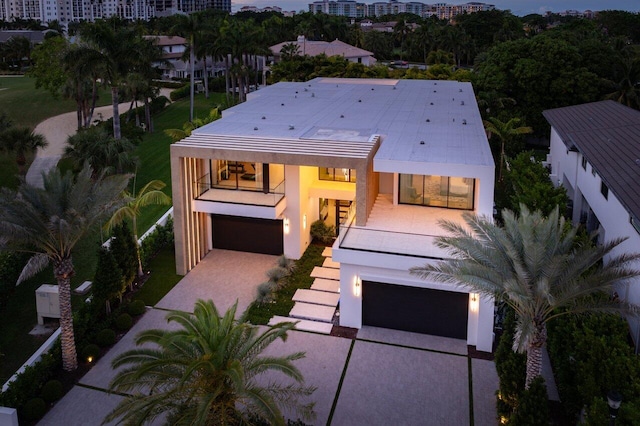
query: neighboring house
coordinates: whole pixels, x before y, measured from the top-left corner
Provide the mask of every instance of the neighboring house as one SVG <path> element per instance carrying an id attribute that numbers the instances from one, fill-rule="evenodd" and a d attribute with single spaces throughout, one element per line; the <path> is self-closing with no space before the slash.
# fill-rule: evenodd
<path id="1" fill-rule="evenodd" d="M 192 135 L 170 146 L 173 190 L 177 273 L 186 274 L 213 248 L 300 257 L 311 241 L 310 226 L 316 219 L 338 228 L 340 234 L 333 247 L 333 260 L 340 263 L 340 324 L 348 327 L 377 326 L 464 339 L 482 351 L 491 351 L 495 301 L 469 293 L 464 288 L 422 280 L 409 274 L 409 268 L 451 256 L 433 244 L 435 236 L 444 233 L 437 221 L 444 219 L 461 222 L 465 211 L 490 216 L 493 209 L 494 175 L 495 167 L 471 84 L 451 81 L 316 78 L 306 83 L 278 83 L 250 94 L 246 102 L 224 111 L 222 119 L 195 130 Z"/>
<path id="2" fill-rule="evenodd" d="M 285 45 L 293 44 L 298 47 L 298 54 L 302 55 L 315 56 L 323 54 L 329 57 L 334 56 L 341 56 L 351 62 L 361 63 L 367 66 L 375 64 L 376 60 L 373 56 L 372 52 L 347 44 L 337 39 L 331 42 L 321 41 L 312 41 L 308 40 L 303 36 L 299 36 L 296 41 L 289 41 L 280 43 L 270 47 L 276 63 L 280 61 L 280 52 Z"/>
<path id="3" fill-rule="evenodd" d="M 640 251 L 640 112 L 610 100 L 548 110 L 542 113 L 551 125 L 550 152 L 547 158 L 547 164 L 551 169 L 551 178 L 554 184 L 563 186 L 573 202 L 572 219 L 574 223 L 582 223 L 589 232 L 599 230 L 598 242 L 608 241 L 618 238 L 627 238 L 611 255 Z M 640 306 L 640 278 L 627 284 L 619 286 L 616 290 L 620 297 Z M 638 347 L 640 328 L 637 320 L 630 320 L 632 335 Z"/>

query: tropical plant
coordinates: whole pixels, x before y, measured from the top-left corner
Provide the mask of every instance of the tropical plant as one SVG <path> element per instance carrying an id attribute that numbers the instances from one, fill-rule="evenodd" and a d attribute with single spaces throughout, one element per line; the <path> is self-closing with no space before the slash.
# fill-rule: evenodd
<path id="1" fill-rule="evenodd" d="M 164 129 L 165 134 L 171 137 L 174 143 L 191 135 L 192 131 L 207 124 L 217 120 L 221 117 L 219 107 L 217 107 L 212 109 L 207 117 L 201 118 L 196 118 L 191 121 L 183 123 L 183 129 Z"/>
<path id="2" fill-rule="evenodd" d="M 63 367 L 67 372 L 77 369 L 77 359 L 74 338 L 71 304 L 70 281 L 75 272 L 72 257 L 72 251 L 80 239 L 96 226 L 114 210 L 127 200 L 121 196 L 129 180 L 129 176 L 119 175 L 106 177 L 102 176 L 92 179 L 92 170 L 86 166 L 75 178 L 70 171 L 63 175 L 56 167 L 43 177 L 43 189 L 24 183 L 15 191 L 2 187 L 0 195 L 0 248 L 32 253 L 18 280 L 19 284 L 44 269 L 49 263 L 53 263 L 53 272 L 59 287 L 60 321 Z"/>
<path id="3" fill-rule="evenodd" d="M 564 315 L 595 311 L 637 314 L 638 308 L 626 302 L 612 299 L 609 294 L 615 284 L 640 275 L 640 270 L 633 268 L 633 262 L 640 260 L 640 253 L 616 255 L 611 252 L 624 240 L 617 239 L 596 247 L 589 245 L 575 246 L 575 238 L 578 228 L 567 226 L 557 207 L 545 218 L 540 211 L 530 212 L 523 204 L 519 217 L 509 210 L 503 210 L 504 228 L 494 224 L 492 219 L 465 213 L 464 224 L 447 221 L 440 222 L 448 235 L 436 239 L 437 246 L 450 252 L 453 258 L 433 264 L 412 268 L 411 273 L 421 277 L 464 287 L 476 293 L 502 301 L 515 310 L 517 322 L 512 349 L 527 353 L 526 388 L 542 373 L 542 349 L 547 337 L 547 322 Z M 606 255 L 607 264 L 600 264 Z"/>
<path id="4" fill-rule="evenodd" d="M 82 130 L 68 138 L 64 153 L 64 156 L 72 161 L 76 170 L 80 170 L 86 164 L 90 165 L 96 175 L 103 173 L 111 174 L 134 171 L 138 161 L 133 155 L 136 146 L 128 138 L 114 139 L 103 126 L 95 126 Z"/>
<path id="5" fill-rule="evenodd" d="M 135 192 L 132 194 L 125 192 L 124 196 L 130 201 L 116 210 L 105 226 L 109 230 L 126 220 L 131 220 L 134 234 L 135 241 L 138 242 L 137 219 L 141 212 L 141 209 L 150 205 L 171 205 L 171 198 L 160 190 L 166 186 L 161 180 L 154 180 L 147 183 L 136 196 Z M 137 242 L 138 277 L 143 276 L 142 264 L 140 254 L 140 247 Z"/>
<path id="6" fill-rule="evenodd" d="M 19 173 L 23 175 L 26 173 L 25 167 L 27 155 L 34 155 L 39 148 L 44 148 L 49 144 L 43 135 L 35 133 L 28 128 L 24 127 L 19 128 L 15 127 L 11 127 L 6 130 L 0 132 L 0 152 L 13 153 L 16 158 L 16 164 L 18 165 Z"/>
<path id="7" fill-rule="evenodd" d="M 484 121 L 484 126 L 487 132 L 489 132 L 491 136 L 495 136 L 501 142 L 500 157 L 500 163 L 498 179 L 500 182 L 502 179 L 502 172 L 505 159 L 505 144 L 511 143 L 519 135 L 528 134 L 532 133 L 532 128 L 523 126 L 519 127 L 515 127 L 520 123 L 520 118 L 512 118 L 506 122 L 504 122 L 494 117 L 490 117 L 489 119 Z"/>
<path id="8" fill-rule="evenodd" d="M 246 321 L 246 311 L 236 320 L 237 302 L 221 317 L 212 301 L 197 300 L 193 314 L 177 311 L 169 313 L 166 318 L 169 323 L 175 323 L 179 328 L 171 330 L 157 329 L 144 331 L 137 335 L 135 344 L 146 346 L 122 353 L 112 363 L 113 368 L 122 368 L 111 383 L 111 390 L 128 394 L 106 418 L 105 422 L 119 420 L 133 424 L 141 424 L 165 415 L 169 424 L 198 425 L 254 424 L 249 420 L 256 417 L 274 425 L 285 425 L 282 409 L 296 410 L 304 420 L 313 418 L 313 403 L 302 404 L 298 398 L 311 395 L 315 388 L 304 386 L 303 376 L 292 362 L 304 357 L 304 353 L 298 352 L 284 356 L 268 356 L 261 353 L 278 339 L 286 340 L 287 333 L 296 324 L 288 322 L 280 323 L 264 331 Z M 291 384 L 280 384 L 265 380 L 264 373 L 279 372 L 296 382 Z"/>
<path id="9" fill-rule="evenodd" d="M 100 248 L 99 253 L 98 261 L 92 287 L 92 291 L 94 302 L 100 304 L 104 303 L 107 314 L 111 313 L 111 302 L 122 295 L 125 289 L 123 276 L 113 255 L 108 248 Z"/>

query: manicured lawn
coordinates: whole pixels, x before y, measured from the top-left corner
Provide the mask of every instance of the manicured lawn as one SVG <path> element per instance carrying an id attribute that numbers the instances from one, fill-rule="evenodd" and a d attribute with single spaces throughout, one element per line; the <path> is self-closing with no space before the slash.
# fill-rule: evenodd
<path id="1" fill-rule="evenodd" d="M 76 107 L 75 102 L 71 100 L 59 99 L 55 99 L 47 90 L 35 88 L 35 79 L 27 77 L 0 77 L 0 113 L 4 112 L 11 118 L 15 125 L 22 126 L 26 126 L 33 129 L 39 123 L 47 118 L 71 111 L 75 111 Z M 108 105 L 111 101 L 110 96 L 107 91 L 101 89 L 97 105 Z"/>
<path id="2" fill-rule="evenodd" d="M 163 248 L 158 254 L 150 263 L 149 268 L 151 271 L 151 275 L 142 288 L 135 295 L 133 299 L 143 300 L 147 306 L 153 306 L 161 300 L 183 277 L 175 273 L 175 251 L 173 246 Z"/>
<path id="3" fill-rule="evenodd" d="M 248 319 L 251 323 L 263 325 L 267 323 L 275 315 L 287 317 L 294 304 L 292 297 L 297 289 L 310 289 L 314 279 L 309 276 L 315 266 L 321 266 L 324 259 L 322 253 L 325 247 L 323 246 L 312 244 L 307 249 L 303 255 L 296 263 L 296 267 L 292 275 L 287 278 L 287 282 L 284 287 L 277 292 L 275 296 L 275 303 L 270 303 L 260 304 L 253 302 L 249 309 Z"/>
<path id="4" fill-rule="evenodd" d="M 163 111 L 154 117 L 154 133 L 145 135 L 135 154 L 141 159 L 141 165 L 136 178 L 136 191 L 140 190 L 149 181 L 156 179 L 162 180 L 167 185 L 163 191 L 171 196 L 171 180 L 169 147 L 172 142 L 171 138 L 164 134 L 164 130 L 176 128 L 181 129 L 189 117 L 189 98 L 184 98 L 173 103 Z M 196 96 L 194 103 L 195 117 L 202 117 L 208 115 L 211 109 L 223 102 L 225 95 L 221 93 L 212 93 L 208 100 L 201 94 Z M 141 234 L 160 218 L 168 208 L 167 206 L 149 206 L 144 209 L 141 216 L 138 220 L 138 227 Z"/>

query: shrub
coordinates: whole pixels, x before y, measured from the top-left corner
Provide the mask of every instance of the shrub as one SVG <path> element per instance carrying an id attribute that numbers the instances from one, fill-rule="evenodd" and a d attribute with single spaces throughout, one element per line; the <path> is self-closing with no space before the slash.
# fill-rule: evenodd
<path id="1" fill-rule="evenodd" d="M 4 305 L 10 294 L 15 291 L 15 284 L 29 256 L 30 255 L 14 252 L 0 252 L 0 306 Z"/>
<path id="2" fill-rule="evenodd" d="M 273 299 L 273 292 L 274 290 L 272 282 L 262 282 L 257 288 L 257 294 L 256 301 L 260 304 L 270 303 Z"/>
<path id="3" fill-rule="evenodd" d="M 282 268 L 286 270 L 290 275 L 295 269 L 296 264 L 294 260 L 290 259 L 286 256 L 284 254 L 280 256 L 279 256 L 277 260 L 277 265 Z"/>
<path id="4" fill-rule="evenodd" d="M 94 276 L 92 290 L 94 299 L 96 306 L 105 305 L 106 301 L 106 312 L 110 313 L 110 302 L 121 296 L 124 290 L 124 281 L 123 276 L 114 256 L 110 250 L 102 247 L 99 250 L 98 264 Z"/>
<path id="5" fill-rule="evenodd" d="M 100 355 L 101 351 L 99 346 L 95 344 L 88 344 L 83 348 L 81 352 L 81 356 L 84 361 L 90 362 L 94 362 Z"/>
<path id="6" fill-rule="evenodd" d="M 137 316 L 141 315 L 146 312 L 146 306 L 143 300 L 134 300 L 129 304 L 127 308 L 127 312 L 132 316 Z"/>
<path id="7" fill-rule="evenodd" d="M 332 242 L 335 237 L 335 226 L 328 226 L 321 220 L 317 220 L 312 223 L 310 227 L 310 235 L 315 239 L 319 241 L 324 244 L 328 244 Z"/>
<path id="8" fill-rule="evenodd" d="M 118 330 L 124 331 L 128 330 L 132 327 L 133 323 L 132 316 L 126 313 L 122 313 L 117 317 L 115 321 L 115 325 Z"/>
<path id="9" fill-rule="evenodd" d="M 276 288 L 280 287 L 282 280 L 289 275 L 290 275 L 288 271 L 280 266 L 275 267 L 270 269 L 266 272 L 267 278 L 268 276 L 269 281 L 273 282 Z"/>
<path id="10" fill-rule="evenodd" d="M 143 266 L 145 269 L 149 262 L 164 246 L 174 244 L 173 219 L 170 217 L 164 226 L 157 226 L 154 231 L 150 234 L 142 241 L 140 249 L 140 254 Z"/>
<path id="11" fill-rule="evenodd" d="M 96 336 L 95 340 L 97 345 L 103 348 L 108 347 L 114 344 L 116 340 L 116 334 L 114 330 L 108 328 L 100 331 Z"/>
<path id="12" fill-rule="evenodd" d="M 158 80 L 153 82 L 153 85 L 157 87 L 174 89 L 181 88 L 186 83 L 179 81 L 172 81 Z"/>
<path id="13" fill-rule="evenodd" d="M 41 392 L 41 396 L 46 402 L 51 403 L 61 398 L 63 394 L 63 386 L 61 382 L 57 380 L 49 380 L 43 387 Z"/>
<path id="14" fill-rule="evenodd" d="M 19 374 L 15 380 L 9 384 L 8 389 L 4 392 L 0 393 L 0 406 L 14 407 L 20 409 L 31 399 L 39 395 L 43 384 L 51 378 L 54 369 L 61 365 L 61 358 L 59 350 L 52 350 L 52 353 L 44 354 L 40 361 L 31 366 L 27 366 L 23 372 Z"/>
<path id="15" fill-rule="evenodd" d="M 170 98 L 172 102 L 176 101 L 185 97 L 190 96 L 190 84 L 185 84 L 185 85 L 177 89 L 170 92 Z"/>
<path id="16" fill-rule="evenodd" d="M 531 382 L 529 389 L 524 391 L 520 397 L 517 409 L 511 418 L 510 423 L 514 425 L 541 426 L 545 426 L 549 425 L 549 412 L 548 395 L 543 377 L 538 377 Z"/>
<path id="17" fill-rule="evenodd" d="M 29 421 L 34 421 L 39 419 L 43 417 L 46 412 L 47 407 L 45 401 L 41 398 L 33 398 L 26 403 L 22 411 L 25 419 Z"/>
<path id="18" fill-rule="evenodd" d="M 130 286 L 135 279 L 138 265 L 137 260 L 137 245 L 133 235 L 130 229 L 125 222 L 113 228 L 112 237 L 109 248 L 122 274 L 124 281 L 120 294 L 124 293 L 126 286 Z"/>
<path id="19" fill-rule="evenodd" d="M 518 404 L 525 387 L 526 371 L 526 355 L 514 352 L 512 348 L 515 326 L 515 314 L 512 309 L 508 309 L 506 313 L 503 325 L 503 333 L 501 337 L 495 353 L 495 364 L 499 379 L 499 385 L 497 407 L 498 417 L 506 419 L 510 419 Z"/>

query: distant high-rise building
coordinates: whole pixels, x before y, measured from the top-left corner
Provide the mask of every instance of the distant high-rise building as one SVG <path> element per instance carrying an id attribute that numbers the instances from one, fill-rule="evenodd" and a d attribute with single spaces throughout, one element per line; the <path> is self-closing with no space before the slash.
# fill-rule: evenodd
<path id="1" fill-rule="evenodd" d="M 63 24 L 71 22 L 88 21 L 116 16 L 131 20 L 140 19 L 145 20 L 159 16 L 164 16 L 176 13 L 191 13 L 211 9 L 231 12 L 231 0 L 0 0 L 0 19 L 8 21 L 15 19 L 34 19 L 46 23 L 56 20 Z"/>
<path id="2" fill-rule="evenodd" d="M 359 3 L 354 0 L 319 0 L 309 4 L 309 11 L 315 13 L 324 13 L 332 15 L 354 18 L 362 18 L 366 16 L 377 17 L 387 15 L 393 15 L 401 13 L 410 13 L 425 17 L 436 16 L 441 19 L 450 19 L 459 14 L 470 13 L 495 9 L 494 5 L 477 2 L 471 2 L 459 5 L 455 5 L 443 3 L 429 4 L 413 1 L 407 2 L 403 2 L 396 0 L 380 1 L 369 4 Z"/>

